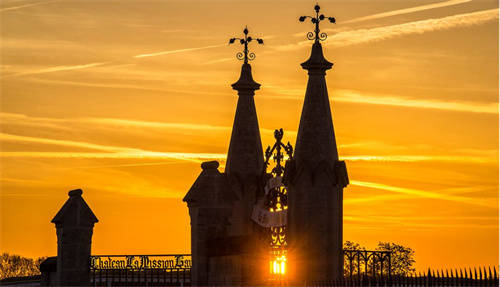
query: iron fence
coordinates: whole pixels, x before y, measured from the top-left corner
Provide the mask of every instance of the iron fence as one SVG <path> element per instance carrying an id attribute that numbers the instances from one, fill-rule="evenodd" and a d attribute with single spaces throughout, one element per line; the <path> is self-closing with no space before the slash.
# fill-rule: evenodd
<path id="1" fill-rule="evenodd" d="M 325 281 L 307 282 L 305 286 L 315 286 L 346 287 L 350 286 L 355 287 L 367 286 L 376 287 L 394 287 L 405 286 L 418 287 L 422 286 L 429 287 L 473 286 L 478 287 L 499 287 L 499 278 L 497 272 L 496 267 L 490 268 L 483 267 L 483 268 L 466 269 L 433 271 L 429 270 L 425 273 L 415 273 L 404 276 L 373 276 L 360 273 L 354 276 L 346 276 L 341 279 L 333 281 Z"/>

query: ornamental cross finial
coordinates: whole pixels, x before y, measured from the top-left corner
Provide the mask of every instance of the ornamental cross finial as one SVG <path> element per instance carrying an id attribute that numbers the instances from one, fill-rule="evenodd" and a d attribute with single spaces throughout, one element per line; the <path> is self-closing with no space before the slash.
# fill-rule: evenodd
<path id="1" fill-rule="evenodd" d="M 249 52 L 248 48 L 248 44 L 254 40 L 256 40 L 258 44 L 264 44 L 264 43 L 263 39 L 258 38 L 254 39 L 252 37 L 248 36 L 248 29 L 247 27 L 243 30 L 244 36 L 244 38 L 232 38 L 229 40 L 229 44 L 234 44 L 235 40 L 239 40 L 240 44 L 244 45 L 244 49 L 243 52 L 238 52 L 236 55 L 237 59 L 242 60 L 244 60 L 245 65 L 250 60 L 251 60 L 255 59 L 255 55 L 253 52 Z"/>
<path id="2" fill-rule="evenodd" d="M 300 22 L 305 22 L 306 18 L 310 18 L 312 23 L 315 24 L 315 28 L 314 33 L 312 32 L 308 32 L 306 37 L 310 40 L 315 40 L 316 44 L 317 42 L 326 40 L 328 34 L 324 33 L 320 33 L 319 25 L 320 21 L 324 20 L 326 18 L 332 23 L 335 23 L 335 18 L 333 17 L 325 17 L 323 14 L 319 14 L 320 8 L 320 7 L 317 3 L 314 8 L 316 15 L 315 17 L 309 16 L 301 16 L 299 19 Z"/>
<path id="3" fill-rule="evenodd" d="M 274 131 L 274 135 L 276 142 L 271 149 L 269 145 L 265 152 L 265 164 L 264 171 L 266 171 L 268 165 L 271 158 L 276 162 L 276 166 L 272 169 L 271 173 L 277 176 L 281 176 L 284 172 L 285 168 L 281 163 L 285 160 L 284 153 L 281 151 L 282 147 L 285 151 L 288 158 L 292 158 L 293 154 L 293 148 L 289 141 L 287 145 L 283 145 L 282 140 L 284 133 L 282 128 Z"/>

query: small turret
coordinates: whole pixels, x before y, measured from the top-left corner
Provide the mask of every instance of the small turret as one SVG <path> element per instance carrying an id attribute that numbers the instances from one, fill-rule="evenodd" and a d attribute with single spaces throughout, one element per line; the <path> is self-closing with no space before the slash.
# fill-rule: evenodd
<path id="1" fill-rule="evenodd" d="M 90 285 L 90 268 L 91 242 L 94 224 L 98 222 L 98 220 L 90 208 L 82 197 L 82 189 L 78 189 L 68 192 L 69 198 L 53 219 L 51 222 L 55 224 L 56 228 L 58 244 L 57 267 L 56 283 L 60 286 L 86 286 Z"/>

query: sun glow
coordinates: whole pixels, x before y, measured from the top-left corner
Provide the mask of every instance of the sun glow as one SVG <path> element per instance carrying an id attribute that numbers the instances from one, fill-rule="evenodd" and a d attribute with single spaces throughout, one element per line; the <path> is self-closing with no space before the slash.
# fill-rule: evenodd
<path id="1" fill-rule="evenodd" d="M 270 261 L 270 272 L 273 274 L 280 275 L 284 275 L 286 271 L 286 257 L 287 256 L 283 255 L 280 257 L 276 257 L 274 260 Z"/>

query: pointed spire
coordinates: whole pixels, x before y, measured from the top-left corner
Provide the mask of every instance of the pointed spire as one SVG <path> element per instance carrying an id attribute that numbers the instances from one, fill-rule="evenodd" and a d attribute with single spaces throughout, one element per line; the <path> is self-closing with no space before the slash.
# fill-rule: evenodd
<path id="1" fill-rule="evenodd" d="M 253 40 L 248 35 L 248 29 L 244 28 L 245 38 L 231 38 L 230 43 L 237 39 L 245 45 L 244 56 L 238 56 L 239 59 L 244 59 L 245 61 L 242 66 L 240 76 L 237 82 L 232 85 L 233 89 L 238 91 L 238 101 L 233 126 L 229 149 L 226 163 L 225 172 L 229 175 L 236 175 L 240 178 L 248 176 L 256 176 L 260 174 L 263 167 L 263 153 L 257 115 L 254 100 L 254 92 L 260 88 L 260 84 L 254 81 L 250 65 L 247 61 L 256 58 L 254 54 L 248 52 L 247 44 Z M 261 39 L 257 39 L 258 43 L 263 43 Z"/>
<path id="2" fill-rule="evenodd" d="M 295 155 L 298 165 L 302 161 L 309 162 L 312 168 L 323 161 L 333 162 L 338 160 L 338 155 L 336 142 L 327 88 L 324 75 L 326 70 L 331 68 L 332 64 L 325 59 L 323 55 L 322 47 L 320 43 L 314 43 L 312 49 L 310 58 L 302 64 L 303 68 L 309 71 L 309 78 L 298 131 Z"/>

